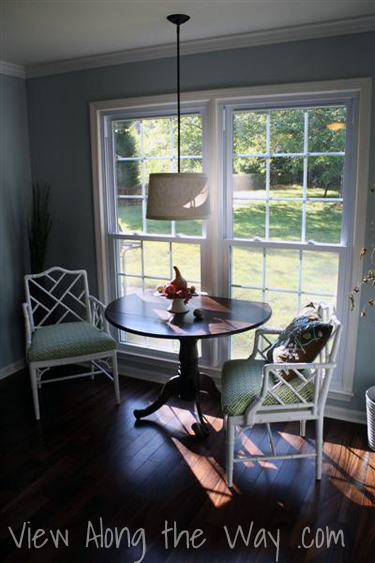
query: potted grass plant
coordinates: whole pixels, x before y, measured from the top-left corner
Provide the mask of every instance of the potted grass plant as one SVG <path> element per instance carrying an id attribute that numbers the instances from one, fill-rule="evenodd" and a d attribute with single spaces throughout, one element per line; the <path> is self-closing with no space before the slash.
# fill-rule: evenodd
<path id="1" fill-rule="evenodd" d="M 30 212 L 28 223 L 28 237 L 30 256 L 31 273 L 38 273 L 43 271 L 47 246 L 48 240 L 52 225 L 52 217 L 49 209 L 50 187 L 48 184 L 33 183 L 32 188 L 32 192 Z"/>

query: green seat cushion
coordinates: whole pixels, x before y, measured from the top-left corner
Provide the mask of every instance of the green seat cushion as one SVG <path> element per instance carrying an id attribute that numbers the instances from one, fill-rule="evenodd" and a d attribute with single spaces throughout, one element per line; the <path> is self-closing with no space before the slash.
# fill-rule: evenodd
<path id="1" fill-rule="evenodd" d="M 70 357 L 73 357 L 108 351 L 116 349 L 116 341 L 107 333 L 98 329 L 88 322 L 72 322 L 46 326 L 38 328 L 33 334 L 32 341 L 29 351 L 29 361 L 33 362 L 40 361 L 53 360 Z"/>
<path id="2" fill-rule="evenodd" d="M 247 359 L 245 360 L 232 360 L 224 363 L 222 374 L 222 407 L 224 415 L 235 416 L 239 416 L 244 414 L 246 410 L 253 401 L 261 392 L 262 380 L 262 372 L 264 365 L 268 362 L 261 360 Z M 275 390 L 275 394 L 286 404 L 294 404 L 302 402 L 286 385 L 282 384 Z M 313 401 L 314 397 L 314 385 L 311 382 L 303 387 L 299 394 L 307 401 Z M 269 392 L 263 401 L 263 405 L 276 405 L 280 404 Z M 301 379 L 296 376 L 289 383 L 292 387 L 297 387 L 302 383 Z"/>

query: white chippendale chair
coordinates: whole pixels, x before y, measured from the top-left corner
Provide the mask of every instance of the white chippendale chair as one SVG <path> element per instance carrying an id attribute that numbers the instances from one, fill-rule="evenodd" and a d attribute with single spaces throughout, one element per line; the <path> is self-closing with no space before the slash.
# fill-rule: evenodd
<path id="1" fill-rule="evenodd" d="M 120 405 L 120 397 L 117 362 L 116 341 L 109 333 L 108 324 L 104 316 L 105 306 L 97 299 L 89 294 L 86 270 L 71 271 L 58 267 L 54 267 L 38 274 L 25 276 L 26 301 L 23 305 L 26 329 L 26 356 L 29 367 L 36 420 L 40 420 L 40 413 L 38 391 L 43 384 L 73 378 L 89 376 L 93 379 L 96 373 L 104 373 L 114 384 L 116 403 Z M 70 376 L 53 378 L 42 380 L 42 376 L 52 367 L 87 362 L 90 366 L 90 371 Z M 109 373 L 111 363 L 113 376 Z"/>
<path id="2" fill-rule="evenodd" d="M 332 325 L 331 336 L 313 363 L 268 363 L 266 353 L 272 345 L 270 335 L 279 335 L 283 330 L 265 327 L 256 330 L 253 354 L 246 360 L 231 360 L 224 363 L 222 373 L 222 406 L 225 417 L 227 478 L 229 487 L 233 487 L 233 473 L 234 463 L 263 460 L 312 457 L 316 457 L 316 479 L 321 480 L 324 411 L 333 369 L 335 368 L 342 327 L 331 307 L 324 302 L 316 305 L 322 321 Z M 300 421 L 302 437 L 305 433 L 306 420 L 316 420 L 316 431 L 315 452 L 277 455 L 270 424 L 274 422 Z M 236 427 L 245 428 L 261 423 L 266 424 L 272 455 L 234 457 L 235 442 Z"/>

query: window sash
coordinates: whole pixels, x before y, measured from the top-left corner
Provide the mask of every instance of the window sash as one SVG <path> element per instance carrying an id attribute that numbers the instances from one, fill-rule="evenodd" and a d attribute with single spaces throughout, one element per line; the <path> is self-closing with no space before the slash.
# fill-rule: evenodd
<path id="1" fill-rule="evenodd" d="M 307 244 L 288 242 L 275 241 L 271 242 L 265 241 L 252 241 L 241 239 L 223 239 L 225 262 L 226 266 L 222 269 L 227 273 L 224 277 L 224 292 L 228 295 L 230 295 L 232 287 L 240 287 L 265 291 L 272 291 L 299 294 L 312 294 L 316 295 L 337 297 L 341 287 L 339 279 L 338 290 L 334 293 L 328 293 L 313 291 L 303 291 L 302 288 L 295 290 L 291 290 L 283 288 L 271 287 L 264 284 L 262 286 L 256 285 L 237 284 L 232 282 L 232 259 L 231 261 L 232 249 L 235 247 L 239 248 L 263 250 L 274 249 L 299 251 L 301 257 L 302 253 L 307 252 L 321 252 L 337 254 L 339 258 L 339 264 L 346 260 L 347 249 L 346 245 Z M 340 278 L 341 266 L 337 277 Z M 302 265 L 300 265 L 300 270 L 299 274 L 301 277 L 301 269 Z"/>
<path id="2" fill-rule="evenodd" d="M 261 108 L 266 112 L 266 152 L 257 154 L 242 154 L 234 152 L 234 135 L 233 126 L 235 113 L 249 111 L 259 111 L 259 104 L 241 104 L 241 106 L 226 104 L 222 106 L 224 144 L 227 156 L 225 160 L 223 173 L 224 177 L 223 198 L 226 215 L 224 222 L 224 238 L 239 240 L 233 233 L 234 228 L 233 221 L 233 205 L 235 200 L 265 202 L 265 212 L 264 236 L 256 237 L 256 240 L 273 241 L 270 237 L 270 201 L 300 201 L 302 205 L 301 242 L 306 242 L 307 226 L 307 202 L 343 203 L 343 208 L 341 217 L 340 244 L 347 240 L 348 236 L 349 210 L 345 202 L 347 198 L 350 159 L 345 157 L 344 164 L 344 175 L 343 196 L 339 198 L 314 198 L 308 195 L 308 158 L 312 156 L 343 156 L 352 146 L 351 140 L 353 120 L 351 100 L 336 101 L 331 99 L 323 103 L 315 103 L 311 99 L 305 102 L 301 101 L 299 105 L 289 104 L 282 101 L 278 104 L 272 103 Z M 336 107 L 339 106 L 346 107 L 346 152 L 311 152 L 308 150 L 309 142 L 309 130 L 308 111 L 320 107 Z M 301 109 L 304 113 L 304 122 L 303 151 L 298 153 L 276 153 L 271 151 L 271 110 L 277 109 Z M 266 165 L 266 185 L 265 196 L 256 196 L 248 195 L 244 198 L 236 197 L 233 191 L 233 164 L 234 158 L 258 156 L 265 159 Z M 271 180 L 271 158 L 280 156 L 287 157 L 303 157 L 303 173 L 302 196 L 298 197 L 280 197 L 272 195 Z"/>
<path id="3" fill-rule="evenodd" d="M 108 171 L 109 204 L 108 211 L 109 233 L 118 233 L 118 200 L 140 201 L 142 205 L 142 232 L 131 231 L 125 232 L 137 236 L 144 234 L 153 234 L 147 232 L 146 207 L 147 203 L 145 167 L 145 162 L 161 160 L 170 161 L 173 171 L 177 171 L 177 158 L 174 154 L 173 133 L 172 119 L 170 123 L 170 141 L 169 154 L 164 156 L 155 156 L 145 155 L 144 148 L 144 127 L 143 120 L 148 119 L 176 118 L 175 108 L 167 107 L 162 111 L 151 111 L 140 108 L 138 112 L 131 111 L 106 117 L 107 154 L 106 164 Z M 140 120 L 141 155 L 137 157 L 116 157 L 114 124 L 118 121 L 129 121 L 132 120 Z M 117 162 L 141 162 L 141 181 L 142 193 L 138 195 L 120 195 L 117 190 L 116 167 Z M 180 160 L 196 159 L 202 160 L 202 169 L 205 170 L 206 152 L 205 146 L 207 143 L 205 130 L 206 122 L 204 105 L 182 109 L 181 116 L 198 115 L 202 118 L 202 155 L 182 155 Z M 171 236 L 185 237 L 176 233 L 176 221 L 171 221 Z M 206 224 L 202 221 L 202 238 L 206 238 Z"/>

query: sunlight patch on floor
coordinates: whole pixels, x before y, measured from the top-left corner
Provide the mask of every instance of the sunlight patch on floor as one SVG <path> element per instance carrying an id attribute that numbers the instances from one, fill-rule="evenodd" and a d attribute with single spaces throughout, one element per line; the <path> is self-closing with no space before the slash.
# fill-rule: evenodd
<path id="1" fill-rule="evenodd" d="M 185 409 L 173 406 L 164 405 L 154 414 L 160 423 L 171 426 L 175 429 L 182 428 L 180 429 L 186 432 L 190 435 L 195 435 L 191 428 L 196 420 L 192 411 L 188 408 Z M 211 416 L 204 414 L 205 421 L 212 427 L 215 432 L 220 432 L 223 427 L 223 420 L 218 417 Z"/>
<path id="2" fill-rule="evenodd" d="M 268 455 L 269 452 L 264 452 L 258 448 L 258 447 L 243 431 L 239 438 L 242 444 L 242 448 L 237 452 L 246 457 L 248 454 L 256 456 L 261 455 Z M 277 466 L 273 462 L 267 461 L 262 461 L 256 462 L 248 461 L 243 463 L 248 467 L 252 467 L 258 462 L 262 467 L 277 470 Z"/>
<path id="3" fill-rule="evenodd" d="M 367 472 L 365 482 L 365 491 L 368 493 L 365 495 L 365 499 L 362 506 L 375 506 L 375 453 L 366 451 L 364 454 L 364 459 L 367 464 Z M 372 497 L 372 503 L 371 499 Z"/>
<path id="4" fill-rule="evenodd" d="M 302 449 L 309 444 L 308 443 L 304 437 L 286 432 L 279 432 L 280 436 L 294 448 L 300 452 L 302 453 Z"/>
<path id="5" fill-rule="evenodd" d="M 331 477 L 330 481 L 347 499 L 356 504 L 365 507 L 375 507 L 375 500 L 374 491 L 370 488 L 363 484 L 359 482 L 350 482 L 345 478 L 335 477 Z"/>
<path id="6" fill-rule="evenodd" d="M 224 471 L 214 458 L 196 453 L 189 449 L 176 438 L 172 436 L 172 441 L 178 450 L 197 480 L 205 491 L 213 505 L 218 508 L 229 502 L 232 497 L 232 491 L 227 487 L 226 478 Z"/>
<path id="7" fill-rule="evenodd" d="M 186 432 L 188 435 L 192 435 L 193 433 L 191 429 L 192 424 L 194 421 L 191 413 L 186 409 L 179 409 L 165 405 L 164 404 L 154 415 L 160 424 L 168 430 L 168 431 L 181 429 L 182 432 Z"/>
<path id="8" fill-rule="evenodd" d="M 335 456 L 331 452 L 331 458 L 328 452 L 331 450 L 328 443 L 324 451 L 326 455 L 330 460 L 330 481 L 347 499 L 356 504 L 365 507 L 375 507 L 375 471 L 374 467 L 371 463 L 373 456 L 370 452 L 357 448 L 341 446 Z M 350 476 L 346 471 L 342 469 L 342 458 L 351 457 L 350 470 Z"/>

